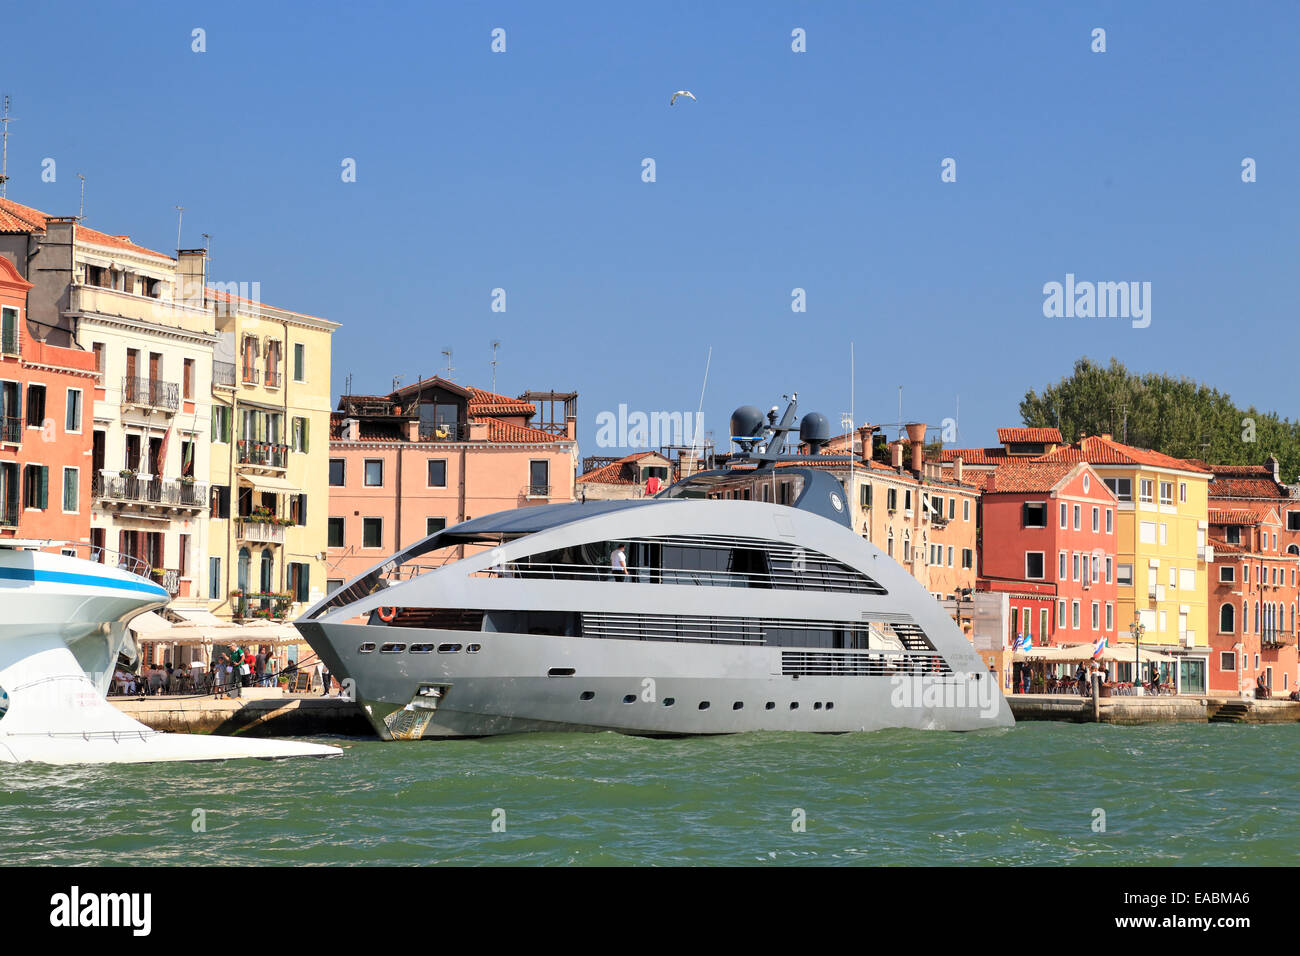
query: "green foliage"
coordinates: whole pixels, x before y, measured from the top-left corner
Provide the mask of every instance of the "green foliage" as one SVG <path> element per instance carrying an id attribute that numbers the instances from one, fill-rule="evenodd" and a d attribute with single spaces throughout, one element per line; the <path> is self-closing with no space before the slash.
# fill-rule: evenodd
<path id="1" fill-rule="evenodd" d="M 1197 458 L 1213 464 L 1263 464 L 1270 454 L 1281 461 L 1281 478 L 1288 481 L 1300 474 L 1300 423 L 1279 417 L 1276 413 L 1237 408 L 1228 395 L 1188 379 L 1153 373 L 1137 376 L 1112 357 L 1108 366 L 1100 366 L 1084 356 L 1076 361 L 1072 375 L 1038 393 L 1030 389 L 1018 406 L 1026 427 L 1058 427 L 1066 441 L 1076 440 L 1083 431 L 1090 435 L 1108 433 L 1122 442 L 1127 421 L 1127 444 L 1182 458 Z"/>

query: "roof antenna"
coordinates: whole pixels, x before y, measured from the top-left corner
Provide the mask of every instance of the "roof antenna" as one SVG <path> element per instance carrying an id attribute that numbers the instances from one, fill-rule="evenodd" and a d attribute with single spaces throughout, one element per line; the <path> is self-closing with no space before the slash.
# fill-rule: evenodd
<path id="1" fill-rule="evenodd" d="M 454 368 L 451 363 L 452 359 L 452 350 L 449 346 L 449 348 L 442 350 L 441 353 L 445 358 L 446 362 L 446 377 L 448 381 L 453 381 L 452 373 L 454 372 Z"/>
<path id="2" fill-rule="evenodd" d="M 492 373 L 492 391 L 496 392 L 496 370 L 498 362 L 497 357 L 497 353 L 501 343 L 499 340 L 493 340 L 491 344 L 492 350 L 492 359 L 491 363 Z"/>
<path id="3" fill-rule="evenodd" d="M 85 184 L 85 175 L 78 173 L 77 177 L 80 181 L 80 207 L 78 219 L 78 223 L 84 220 L 84 206 Z"/>
<path id="4" fill-rule="evenodd" d="M 178 251 L 181 247 L 181 233 L 183 218 L 183 206 L 178 205 L 174 207 L 178 212 L 178 230 L 176 247 Z"/>
<path id="5" fill-rule="evenodd" d="M 3 98 L 3 113 L 0 117 L 0 125 L 2 129 L 3 149 L 0 158 L 0 198 L 4 198 L 6 194 L 7 174 L 7 141 L 9 133 L 8 124 L 16 119 L 9 115 L 11 99 L 7 93 Z"/>
<path id="6" fill-rule="evenodd" d="M 691 451 L 692 461 L 698 470 L 699 455 L 703 451 L 697 452 L 701 439 L 702 409 L 709 370 L 711 363 L 712 348 L 710 345 L 706 359 L 706 367 L 702 385 L 700 401 L 695 423 L 694 434 L 692 440 Z"/>

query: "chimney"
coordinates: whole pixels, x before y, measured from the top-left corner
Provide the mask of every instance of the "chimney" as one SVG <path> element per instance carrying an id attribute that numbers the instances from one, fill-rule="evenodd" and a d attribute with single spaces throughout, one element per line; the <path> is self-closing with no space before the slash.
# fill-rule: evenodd
<path id="1" fill-rule="evenodd" d="M 911 470 L 919 477 L 923 471 L 924 451 L 923 445 L 927 426 L 919 423 L 912 423 L 905 426 L 911 446 L 912 455 Z"/>
<path id="2" fill-rule="evenodd" d="M 1101 438 L 1104 440 L 1112 440 L 1112 433 L 1102 433 Z"/>
<path id="3" fill-rule="evenodd" d="M 894 469 L 901 471 L 903 466 L 903 442 L 901 440 L 891 443 L 891 464 Z"/>
<path id="4" fill-rule="evenodd" d="M 964 462 L 962 456 L 956 456 L 953 465 L 953 477 L 956 483 L 962 483 L 963 479 Z"/>
<path id="5" fill-rule="evenodd" d="M 200 308 L 203 306 L 206 275 L 206 251 L 202 249 L 178 249 L 176 270 L 177 278 L 176 299 L 189 305 Z"/>
<path id="6" fill-rule="evenodd" d="M 565 435 L 568 440 L 576 440 L 576 417 L 572 416 L 568 416 L 565 420 Z"/>
<path id="7" fill-rule="evenodd" d="M 411 419 L 404 422 L 406 435 L 405 435 L 407 442 L 417 442 L 420 438 L 420 421 L 417 419 Z"/>
<path id="8" fill-rule="evenodd" d="M 1270 455 L 1266 461 L 1266 465 L 1270 466 L 1272 471 L 1273 481 L 1277 484 L 1282 484 L 1280 477 L 1280 463 L 1278 458 L 1274 455 Z"/>
<path id="9" fill-rule="evenodd" d="M 347 418 L 343 420 L 342 437 L 344 441 L 359 441 L 359 419 L 355 418 Z"/>

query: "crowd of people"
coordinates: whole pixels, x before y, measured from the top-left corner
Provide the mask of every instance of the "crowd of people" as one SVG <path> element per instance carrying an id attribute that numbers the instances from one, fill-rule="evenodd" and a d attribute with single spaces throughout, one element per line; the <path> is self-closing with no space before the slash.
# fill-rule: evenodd
<path id="1" fill-rule="evenodd" d="M 233 648 L 214 648 L 211 663 L 206 666 L 199 662 L 174 666 L 169 659 L 162 666 L 141 665 L 137 673 L 120 667 L 115 672 L 110 693 L 122 696 L 148 696 L 161 694 L 212 693 L 217 699 L 240 696 L 241 689 L 247 687 L 275 687 L 284 671 L 270 647 L 237 646 Z"/>

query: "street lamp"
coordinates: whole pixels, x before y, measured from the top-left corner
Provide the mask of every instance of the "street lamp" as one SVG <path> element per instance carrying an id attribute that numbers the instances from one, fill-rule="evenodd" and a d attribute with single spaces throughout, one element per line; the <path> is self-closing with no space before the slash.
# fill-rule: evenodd
<path id="1" fill-rule="evenodd" d="M 1134 690 L 1135 694 L 1142 694 L 1142 688 L 1140 658 L 1140 637 L 1145 629 L 1136 610 L 1135 615 L 1130 627 L 1130 631 L 1135 643 L 1135 653 Z"/>

